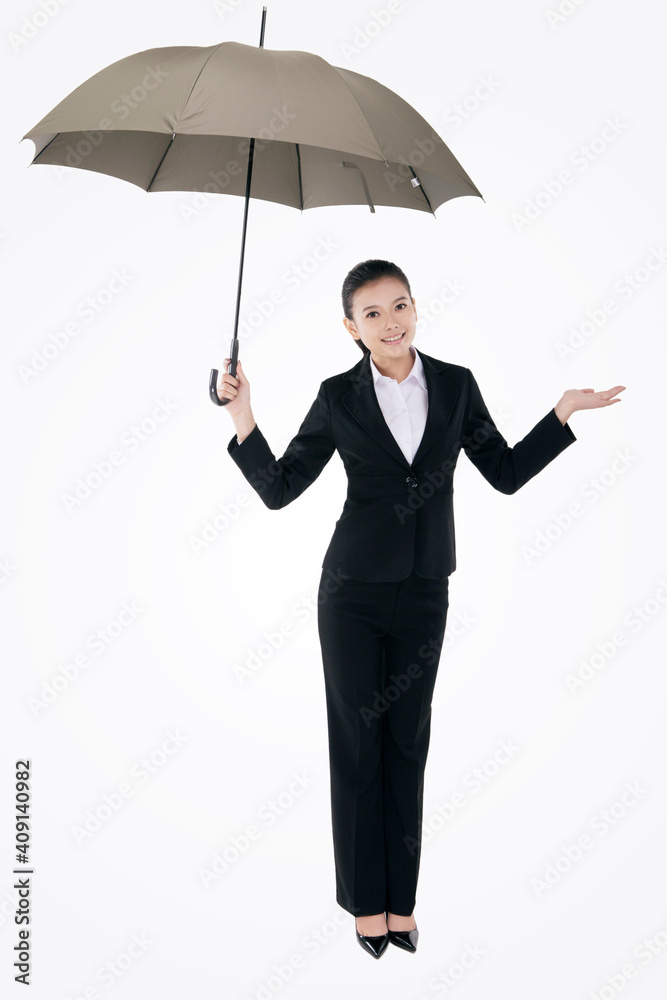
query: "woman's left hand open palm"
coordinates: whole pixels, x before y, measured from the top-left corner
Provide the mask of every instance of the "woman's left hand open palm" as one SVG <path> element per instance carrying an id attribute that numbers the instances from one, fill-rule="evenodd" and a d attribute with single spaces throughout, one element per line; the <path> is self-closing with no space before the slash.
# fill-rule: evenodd
<path id="1" fill-rule="evenodd" d="M 624 390 L 626 386 L 618 385 L 608 390 L 595 391 L 591 388 L 566 390 L 563 394 L 563 398 L 572 412 L 584 409 L 596 408 L 610 405 L 622 401 L 618 398 L 618 393 Z"/>

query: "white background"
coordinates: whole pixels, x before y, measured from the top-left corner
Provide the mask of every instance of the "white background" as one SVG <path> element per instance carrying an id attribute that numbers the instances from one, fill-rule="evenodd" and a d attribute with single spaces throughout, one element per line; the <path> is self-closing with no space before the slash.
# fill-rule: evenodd
<path id="1" fill-rule="evenodd" d="M 362 357 L 341 323 L 340 286 L 349 268 L 372 255 L 395 260 L 407 273 L 422 316 L 415 344 L 429 355 L 470 367 L 509 444 L 521 439 L 568 388 L 627 386 L 620 403 L 570 418 L 577 441 L 513 497 L 494 492 L 461 452 L 456 479 L 457 571 L 451 576 L 448 628 L 435 692 L 424 807 L 424 838 L 416 912 L 421 938 L 415 957 L 392 948 L 377 965 L 354 941 L 354 918 L 335 903 L 324 688 L 313 598 L 322 558 L 345 496 L 345 474 L 337 454 L 301 499 L 279 512 L 267 510 L 226 453 L 233 421 L 207 398 L 209 370 L 224 365 L 234 312 L 243 200 L 219 195 L 186 220 L 191 193 L 151 194 L 102 174 L 34 165 L 32 141 L 18 142 L 57 102 L 99 69 L 135 51 L 161 46 L 258 40 L 262 5 L 137 0 L 52 2 L 46 24 L 36 0 L 3 6 L 2 256 L 2 516 L 3 724 L 0 977 L 13 979 L 14 761 L 32 760 L 32 996 L 44 1000 L 75 998 L 339 996 L 436 997 L 562 1000 L 661 997 L 667 984 L 665 754 L 664 333 L 666 236 L 663 12 L 657 3 L 592 0 L 553 2 L 403 2 L 380 30 L 377 3 L 270 0 L 265 47 L 308 50 L 383 82 L 413 104 L 443 137 L 485 197 L 454 199 L 430 215 L 393 209 L 327 208 L 304 213 L 259 201 L 251 203 L 242 320 L 279 288 L 285 300 L 240 343 L 256 420 L 280 457 L 326 378 L 348 369 Z M 124 461 L 71 510 L 63 499 L 116 449 Z M 40 370 L 24 376 L 38 354 L 73 320 L 79 332 Z M 297 287 L 284 276 L 305 262 L 321 239 L 337 246 Z M 128 284 L 87 323 L 77 310 L 90 295 L 99 305 L 116 269 Z M 588 318 L 587 309 L 604 315 L 567 355 L 558 350 Z M 201 875 L 223 853 L 230 863 L 206 886 Z M 572 691 L 566 680 L 594 658 L 585 682 Z M 259 836 L 236 854 L 232 847 L 254 823 Z M 516 748 L 502 765 L 493 761 L 502 741 Z M 568 862 L 565 851 L 587 836 L 588 848 Z M 144 422 L 144 440 L 132 450 L 127 435 Z M 99 653 L 88 642 L 97 629 L 109 638 Z M 255 656 L 260 665 L 243 679 L 237 669 Z M 468 776 L 481 767 L 485 783 L 476 792 Z M 293 629 L 274 650 L 265 637 Z M 158 423 L 150 415 L 166 402 L 170 414 Z M 557 191 L 563 169 L 573 181 Z"/>

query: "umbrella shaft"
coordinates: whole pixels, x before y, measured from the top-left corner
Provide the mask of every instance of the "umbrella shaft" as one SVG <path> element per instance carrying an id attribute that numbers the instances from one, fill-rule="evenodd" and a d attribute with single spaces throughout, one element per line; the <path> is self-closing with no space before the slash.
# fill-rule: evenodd
<path id="1" fill-rule="evenodd" d="M 240 307 L 245 248 L 249 205 L 253 163 L 255 138 L 250 138 L 249 151 L 244 210 L 239 270 L 237 294 L 236 311 L 234 327 L 234 339 L 237 339 L 237 335 L 240 311 Z"/>
<path id="2" fill-rule="evenodd" d="M 233 340 L 237 340 L 237 335 L 240 312 L 240 307 L 244 258 L 249 204 L 254 154 L 255 138 L 250 138 L 248 163 L 242 236 L 239 270 L 235 319 L 234 326 Z M 263 6 L 261 26 L 259 47 L 263 48 L 267 7 Z"/>

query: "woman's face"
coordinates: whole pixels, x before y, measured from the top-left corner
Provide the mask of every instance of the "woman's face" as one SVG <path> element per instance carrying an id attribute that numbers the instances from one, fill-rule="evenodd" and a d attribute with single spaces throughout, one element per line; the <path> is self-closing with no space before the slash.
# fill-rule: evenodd
<path id="1" fill-rule="evenodd" d="M 343 322 L 354 339 L 360 339 L 371 352 L 373 360 L 396 360 L 408 354 L 409 348 L 415 336 L 417 319 L 415 300 L 410 298 L 407 288 L 398 278 L 385 277 L 364 285 L 355 292 L 352 309 L 353 319 L 344 318 Z"/>

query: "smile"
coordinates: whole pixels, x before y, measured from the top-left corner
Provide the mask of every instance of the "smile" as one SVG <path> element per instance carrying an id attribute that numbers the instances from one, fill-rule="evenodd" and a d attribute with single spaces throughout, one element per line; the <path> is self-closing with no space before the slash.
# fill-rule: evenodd
<path id="1" fill-rule="evenodd" d="M 395 343 L 401 340 L 405 336 L 405 332 L 402 333 L 391 338 L 383 339 L 383 342 L 388 343 Z"/>

